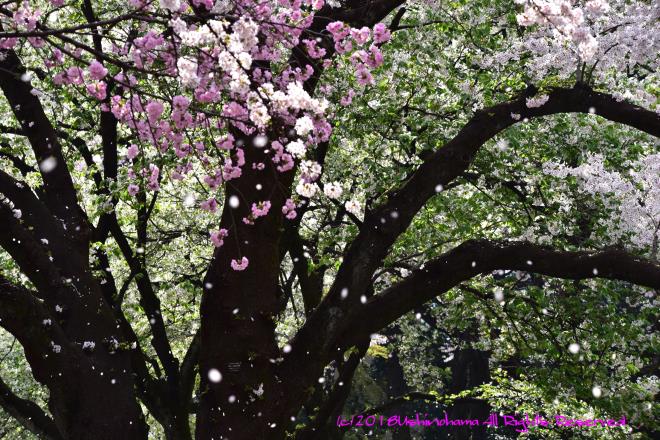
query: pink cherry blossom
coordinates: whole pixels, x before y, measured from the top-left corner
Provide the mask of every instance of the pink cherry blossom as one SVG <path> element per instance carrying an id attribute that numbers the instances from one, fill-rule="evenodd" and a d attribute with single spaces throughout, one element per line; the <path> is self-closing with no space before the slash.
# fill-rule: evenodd
<path id="1" fill-rule="evenodd" d="M 232 269 L 236 271 L 242 271 L 246 269 L 248 267 L 249 261 L 247 257 L 242 257 L 240 261 L 236 260 L 237 259 L 232 259 L 230 264 Z"/>
<path id="2" fill-rule="evenodd" d="M 158 101 L 150 101 L 145 108 L 150 124 L 154 124 L 163 113 L 164 107 L 162 103 Z"/>
<path id="3" fill-rule="evenodd" d="M 131 144 L 127 150 L 126 156 L 129 160 L 133 160 L 139 154 L 139 150 L 137 145 L 135 144 Z"/>
<path id="4" fill-rule="evenodd" d="M 363 27 L 360 29 L 351 29 L 350 34 L 351 32 L 351 35 L 358 45 L 362 45 L 364 44 L 369 40 L 371 33 L 370 29 L 367 27 Z"/>
<path id="5" fill-rule="evenodd" d="M 373 84 L 374 80 L 372 74 L 363 66 L 362 66 L 357 70 L 356 75 L 356 77 L 358 84 L 363 85 L 369 85 Z"/>
<path id="6" fill-rule="evenodd" d="M 95 80 L 101 80 L 107 75 L 108 71 L 101 63 L 95 60 L 90 63 L 88 70 L 91 78 Z"/>
<path id="7" fill-rule="evenodd" d="M 328 24 L 326 28 L 331 34 L 336 43 L 337 42 L 343 39 L 350 34 L 350 28 L 340 21 L 336 21 Z"/>
<path id="8" fill-rule="evenodd" d="M 380 44 L 389 41 L 391 34 L 389 29 L 382 23 L 379 23 L 374 26 L 373 31 L 373 39 L 376 44 Z"/>
<path id="9" fill-rule="evenodd" d="M 83 77 L 83 70 L 79 67 L 75 67 L 75 66 L 67 69 L 66 74 L 66 76 L 68 80 L 71 84 L 75 84 L 78 85 L 82 84 L 84 80 Z"/>
<path id="10" fill-rule="evenodd" d="M 159 191 L 159 178 L 160 170 L 158 166 L 154 164 L 149 164 L 149 175 L 147 184 L 147 188 L 153 191 Z"/>
<path id="11" fill-rule="evenodd" d="M 253 217 L 256 218 L 262 217 L 267 215 L 269 211 L 271 206 L 271 202 L 269 201 L 262 201 L 257 204 L 255 203 L 252 204 L 251 211 Z"/>
<path id="12" fill-rule="evenodd" d="M 291 220 L 295 218 L 297 214 L 295 210 L 296 206 L 294 202 L 289 198 L 285 202 L 284 206 L 282 208 L 282 212 L 286 217 L 286 218 Z"/>
<path id="13" fill-rule="evenodd" d="M 107 87 L 105 82 L 101 81 L 97 81 L 86 85 L 86 89 L 90 95 L 94 97 L 99 100 L 104 100 L 106 97 L 106 89 Z"/>
<path id="14" fill-rule="evenodd" d="M 351 104 L 354 96 L 355 96 L 355 92 L 353 89 L 349 89 L 346 95 L 341 98 L 340 101 L 340 105 L 345 106 L 347 106 Z"/>
<path id="15" fill-rule="evenodd" d="M 210 232 L 210 238 L 215 247 L 220 247 L 224 245 L 223 239 L 227 237 L 228 235 L 228 231 L 224 228 L 217 231 Z"/>
<path id="16" fill-rule="evenodd" d="M 218 203 L 216 199 L 214 198 L 210 198 L 200 204 L 200 209 L 213 213 L 215 213 L 216 212 L 218 207 Z"/>
<path id="17" fill-rule="evenodd" d="M 311 40 L 307 39 L 302 41 L 303 42 L 310 57 L 316 59 L 324 57 L 327 54 L 326 49 L 318 47 L 316 40 Z"/>

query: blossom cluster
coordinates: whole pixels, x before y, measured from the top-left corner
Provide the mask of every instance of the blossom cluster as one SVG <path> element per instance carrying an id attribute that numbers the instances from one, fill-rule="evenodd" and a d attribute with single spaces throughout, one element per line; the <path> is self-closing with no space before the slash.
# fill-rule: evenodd
<path id="1" fill-rule="evenodd" d="M 616 241 L 624 236 L 629 238 L 634 246 L 643 249 L 652 248 L 660 239 L 660 154 L 647 155 L 642 160 L 628 164 L 628 173 L 623 173 L 608 169 L 603 156 L 599 154 L 589 154 L 585 159 L 584 163 L 576 167 L 570 167 L 563 164 L 549 161 L 543 164 L 543 173 L 564 180 L 570 177 L 575 178 L 580 192 L 598 200 L 613 213 L 604 220 L 602 225 L 608 232 L 610 239 Z"/>
<path id="2" fill-rule="evenodd" d="M 83 44 L 59 43 L 31 34 L 24 38 L 52 72 L 51 81 L 54 86 L 72 88 L 87 95 L 106 112 L 111 112 L 125 130 L 131 132 L 131 142 L 122 153 L 127 193 L 131 197 L 160 190 L 163 180 L 182 181 L 200 170 L 205 174 L 199 177 L 207 193 L 198 204 L 199 209 L 212 213 L 218 212 L 221 191 L 227 182 L 241 178 L 246 168 L 267 173 L 270 167 L 281 173 L 299 172 L 299 181 L 293 185 L 297 193 L 273 211 L 271 200 L 245 200 L 251 208 L 243 223 L 251 226 L 260 218 L 274 213 L 294 220 L 298 197 L 313 197 L 323 168 L 309 157 L 315 146 L 330 139 L 332 130 L 328 118 L 328 100 L 314 97 L 307 81 L 331 65 L 334 53 L 348 60 L 347 66 L 353 69 L 357 83 L 366 86 L 374 83 L 372 71 L 384 64 L 380 46 L 390 39 L 390 32 L 384 24 L 355 28 L 341 21 L 333 21 L 320 33 L 309 30 L 317 12 L 325 6 L 325 0 L 280 0 L 273 2 L 242 0 L 231 2 L 204 0 L 160 0 L 156 2 L 131 0 L 123 8 L 138 15 L 146 14 L 157 19 L 131 26 L 131 15 L 122 10 L 127 22 L 112 28 L 102 36 L 103 54 Z M 75 7 L 59 0 L 47 2 L 12 2 L 13 16 L 1 18 L 4 31 L 27 32 L 50 29 L 54 21 L 44 18 Z M 338 200 L 343 193 L 340 182 L 324 184 L 323 192 L 329 199 Z M 214 246 L 221 247 L 231 230 L 222 229 L 208 234 Z M 10 50 L 22 43 L 22 37 L 0 38 L 0 49 Z M 308 55 L 307 62 L 287 64 L 296 46 Z M 252 148 L 263 150 L 263 159 L 249 164 L 245 153 Z M 123 28 L 137 29 L 137 33 L 122 47 Z M 210 11 L 211 15 L 203 20 L 192 20 L 195 8 Z M 245 270 L 249 261 L 244 256 L 230 265 L 236 270 Z M 345 203 L 350 211 L 359 212 L 359 203 L 350 200 Z M 271 69 L 279 63 L 289 67 Z M 348 93 L 349 103 L 355 92 Z M 165 97 L 163 90 L 173 91 Z"/>
<path id="3" fill-rule="evenodd" d="M 609 10 L 609 6 L 606 0 L 593 0 L 588 2 L 584 8 L 575 7 L 567 0 L 531 0 L 529 1 L 518 1 L 525 4 L 524 12 L 517 15 L 518 24 L 522 26 L 529 26 L 537 24 L 550 26 L 558 38 L 567 40 L 574 44 L 579 55 L 582 60 L 589 61 L 594 57 L 598 48 L 598 42 L 585 19 L 585 12 L 593 17 L 598 17 Z"/>
<path id="4" fill-rule="evenodd" d="M 540 81 L 550 75 L 557 75 L 563 78 L 573 78 L 579 81 L 604 85 L 613 93 L 619 89 L 629 93 L 634 89 L 644 97 L 637 102 L 646 106 L 655 102 L 655 98 L 645 98 L 644 80 L 633 80 L 629 73 L 640 65 L 649 66 L 651 70 L 657 70 L 657 55 L 660 51 L 660 41 L 656 38 L 660 25 L 659 17 L 660 9 L 652 2 L 631 2 L 624 0 L 595 0 L 579 1 L 557 0 L 514 0 L 521 8 L 515 24 L 526 28 L 524 33 L 509 32 L 502 41 L 501 51 L 483 52 L 478 62 L 481 67 L 504 73 L 521 63 L 528 66 L 526 72 L 532 81 Z M 512 25 L 502 19 L 499 24 L 502 28 Z"/>

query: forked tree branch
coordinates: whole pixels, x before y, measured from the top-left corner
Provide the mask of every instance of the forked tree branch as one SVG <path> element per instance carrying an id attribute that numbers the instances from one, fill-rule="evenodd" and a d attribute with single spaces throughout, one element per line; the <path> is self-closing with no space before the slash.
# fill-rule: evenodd
<path id="1" fill-rule="evenodd" d="M 620 102 L 610 95 L 593 91 L 585 87 L 559 88 L 550 91 L 548 101 L 539 108 L 527 108 L 526 96 L 481 110 L 474 115 L 455 137 L 434 153 L 395 190 L 391 192 L 381 206 L 368 213 L 359 234 L 347 248 L 333 285 L 319 306 L 291 342 L 292 350 L 281 365 L 282 370 L 296 369 L 297 373 L 293 381 L 299 381 L 308 374 L 311 381 L 340 344 L 345 345 L 341 340 L 357 320 L 353 318 L 347 319 L 348 314 L 353 315 L 354 309 L 361 310 L 361 298 L 370 284 L 373 274 L 381 264 L 393 243 L 407 229 L 415 215 L 436 192 L 437 188 L 445 187 L 468 168 L 479 150 L 488 140 L 519 121 L 561 113 L 594 113 L 607 119 L 637 128 L 654 136 L 660 137 L 660 115 L 627 102 Z M 390 317 L 370 316 L 384 325 L 396 319 L 397 313 L 388 312 Z M 324 358 L 319 357 L 318 362 L 308 362 L 306 354 L 310 351 L 326 353 Z M 307 361 L 308 371 L 303 372 L 297 367 Z M 379 307 L 369 307 L 374 314 L 381 312 Z M 376 330 L 383 327 L 367 326 Z"/>

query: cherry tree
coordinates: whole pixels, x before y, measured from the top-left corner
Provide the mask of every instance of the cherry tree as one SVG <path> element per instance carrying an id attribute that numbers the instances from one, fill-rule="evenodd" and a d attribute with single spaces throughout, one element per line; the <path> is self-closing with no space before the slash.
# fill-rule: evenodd
<path id="1" fill-rule="evenodd" d="M 607 170 L 602 156 L 592 156 L 588 165 L 545 160 L 542 170 L 554 179 L 581 178 L 582 190 L 610 208 L 601 226 L 620 238 L 635 237 L 622 247 L 538 241 L 539 231 L 462 236 L 385 284 L 375 281 L 386 270 L 394 246 L 408 235 L 418 217 L 436 197 L 460 187 L 483 148 L 511 128 L 562 114 L 578 114 L 630 128 L 652 145 L 660 134 L 656 97 L 657 8 L 644 2 L 515 1 L 488 7 L 398 0 L 340 1 L 171 0 L 114 2 L 28 1 L 5 2 L 0 9 L 0 87 L 4 96 L 2 167 L 0 171 L 0 244 L 4 251 L 0 287 L 0 325 L 20 342 L 33 377 L 48 390 L 47 410 L 15 394 L 3 381 L 0 405 L 29 431 L 48 439 L 148 438 L 148 418 L 161 425 L 167 439 L 274 438 L 322 438 L 324 427 L 341 413 L 355 369 L 376 334 L 410 311 L 468 281 L 506 270 L 574 280 L 600 278 L 660 289 L 657 154 L 646 154 L 626 171 Z M 355 141 L 349 128 L 342 133 L 344 114 L 374 90 L 426 121 L 452 120 L 441 141 L 428 139 L 423 153 L 405 162 L 405 174 L 381 172 L 399 159 L 380 155 L 371 166 L 382 167 L 371 189 L 349 177 Z M 413 38 L 446 19 L 463 41 L 456 47 L 434 47 L 449 54 L 469 47 L 470 57 L 442 67 L 456 77 L 475 67 L 477 80 L 458 85 L 464 94 L 447 113 L 416 107 L 387 82 L 414 54 L 413 43 L 396 46 L 400 34 Z M 200 325 L 176 341 L 162 302 L 190 308 Z M 295 305 L 293 290 L 302 298 L 304 320 L 284 338 L 278 328 L 283 314 Z M 475 35 L 487 17 L 499 16 L 502 35 Z M 316 228 L 334 236 L 333 253 L 305 232 Z M 171 297 L 172 286 L 183 285 L 192 293 L 183 306 Z M 319 208 L 333 214 L 319 225 Z M 302 410 L 309 418 L 305 426 L 296 426 Z M 428 89 L 446 87 L 429 78 Z M 438 43 L 428 36 L 423 43 L 431 47 Z M 326 379 L 328 367 L 337 373 Z"/>

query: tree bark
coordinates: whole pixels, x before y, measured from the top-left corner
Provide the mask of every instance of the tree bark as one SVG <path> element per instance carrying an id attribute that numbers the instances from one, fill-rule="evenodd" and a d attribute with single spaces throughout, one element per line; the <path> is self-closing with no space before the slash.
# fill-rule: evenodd
<path id="1" fill-rule="evenodd" d="M 598 252 L 580 251 L 562 251 L 526 242 L 494 242 L 486 240 L 470 240 L 428 262 L 424 267 L 405 279 L 378 294 L 347 319 L 350 330 L 342 335 L 341 342 L 349 346 L 358 341 L 360 337 L 377 331 L 392 322 L 404 313 L 449 290 L 462 282 L 481 274 L 488 274 L 496 270 L 518 270 L 567 279 L 601 278 L 622 280 L 655 288 L 660 288 L 660 267 L 658 263 L 640 258 L 620 250 L 607 250 Z"/>
<path id="2" fill-rule="evenodd" d="M 241 178 L 227 184 L 220 227 L 229 230 L 231 235 L 225 239 L 225 245 L 216 251 L 204 280 L 205 288 L 201 306 L 201 354 L 200 359 L 201 399 L 196 428 L 196 438 L 202 440 L 223 437 L 235 439 L 278 438 L 313 389 L 316 378 L 294 385 L 305 390 L 293 400 L 289 398 L 292 390 L 289 385 L 283 386 L 282 373 L 277 367 L 281 354 L 275 336 L 275 315 L 283 308 L 278 296 L 278 275 L 281 255 L 280 240 L 283 234 L 283 216 L 280 210 L 291 191 L 294 172 L 279 173 L 270 159 L 262 150 L 254 147 L 251 137 L 235 132 L 235 138 L 242 140 L 246 163 L 265 163 L 263 172 L 244 166 Z M 336 9 L 327 6 L 317 13 L 308 31 L 315 33 L 323 32 L 327 24 L 334 20 L 342 20 L 355 26 L 374 25 L 401 4 L 404 0 L 380 0 L 365 2 L 358 0 Z M 293 50 L 289 66 L 300 67 L 312 63 L 316 64 L 314 73 L 303 86 L 312 95 L 323 68 L 308 58 L 300 46 Z M 245 225 L 241 219 L 248 216 L 251 204 L 270 199 L 272 205 L 268 217 L 255 220 L 254 225 Z M 241 272 L 230 269 L 231 259 L 239 260 L 243 255 L 250 259 L 248 268 Z M 208 374 L 213 369 L 219 370 L 223 376 L 222 382 L 209 382 Z M 230 208 L 228 201 L 235 196 L 241 202 L 238 208 Z M 277 127 L 270 130 L 271 140 L 282 136 Z M 328 57 L 334 53 L 331 43 L 328 47 Z"/>
<path id="3" fill-rule="evenodd" d="M 72 342 L 61 325 L 63 319 L 48 311 L 40 301 L 28 290 L 14 285 L 0 276 L 0 301 L 2 305 L 1 324 L 17 338 L 23 347 L 35 379 L 46 386 L 50 392 L 48 406 L 59 434 L 65 439 L 80 440 L 92 438 L 109 440 L 121 435 L 128 439 L 147 439 L 147 429 L 135 395 L 135 386 L 127 353 L 113 351 L 101 341 L 108 340 L 108 333 L 102 334 L 103 327 L 90 326 L 92 331 L 85 336 L 98 345 L 92 350 L 81 348 L 83 340 Z M 87 315 L 90 320 L 103 320 L 98 314 Z"/>
<path id="4" fill-rule="evenodd" d="M 609 95 L 581 87 L 569 89 L 559 88 L 550 92 L 548 102 L 539 108 L 527 108 L 525 96 L 480 111 L 462 128 L 456 136 L 432 154 L 397 188 L 388 194 L 384 203 L 367 214 L 357 237 L 346 248 L 341 266 L 329 291 L 291 343 L 292 349 L 285 359 L 280 369 L 287 371 L 296 368 L 297 376 L 288 378 L 290 387 L 300 381 L 311 383 L 320 373 L 338 346 L 349 347 L 371 332 L 379 330 L 408 310 L 443 291 L 427 289 L 420 297 L 421 302 L 404 300 L 411 294 L 403 295 L 397 299 L 395 294 L 384 300 L 379 294 L 362 306 L 360 299 L 370 284 L 373 273 L 380 266 L 390 247 L 406 229 L 418 211 L 436 192 L 437 185 L 446 186 L 467 169 L 484 143 L 516 122 L 511 115 L 518 114 L 521 119 L 571 112 L 587 113 L 594 107 L 598 115 L 639 129 L 655 136 L 660 136 L 660 115 L 631 104 L 617 101 Z M 305 395 L 300 389 L 287 394 L 292 402 L 304 401 Z M 587 277 L 593 266 L 584 270 L 580 276 Z M 629 275 L 618 271 L 614 271 L 625 280 Z M 312 351 L 320 354 L 311 359 L 308 354 Z M 345 299 L 341 294 L 346 288 L 349 293 Z M 469 269 L 472 260 L 465 263 Z M 526 265 L 522 259 L 520 266 Z M 369 306 L 378 303 L 378 307 Z"/>
<path id="5" fill-rule="evenodd" d="M 20 79 L 25 69 L 15 52 L 8 50 L 0 62 L 0 87 L 33 150 L 38 164 L 49 163 L 40 167 L 43 186 L 38 198 L 24 182 L 18 182 L 4 172 L 0 172 L 0 192 L 25 214 L 18 220 L 5 203 L 0 203 L 0 245 L 9 253 L 36 288 L 34 292 L 14 285 L 5 278 L 0 278 L 0 309 L 15 311 L 0 323 L 17 338 L 23 347 L 35 379 L 46 386 L 50 392 L 48 404 L 54 423 L 62 437 L 73 440 L 94 438 L 104 440 L 120 436 L 130 439 L 146 439 L 147 428 L 137 401 L 130 352 L 117 350 L 114 342 L 125 343 L 125 337 L 118 328 L 112 308 L 103 294 L 99 281 L 93 277 L 89 262 L 91 227 L 84 212 L 77 202 L 77 195 L 62 152 L 57 133 L 45 112 L 38 97 L 32 93 L 32 84 Z"/>
<path id="6" fill-rule="evenodd" d="M 461 338 L 467 343 L 467 347 L 457 349 L 451 364 L 451 371 L 452 377 L 449 389 L 450 394 L 456 394 L 466 390 L 471 390 L 490 381 L 489 352 L 475 349 L 470 347 L 470 343 L 477 339 L 475 326 L 470 326 Z M 453 427 L 450 432 L 450 438 L 457 440 L 486 440 L 487 434 L 486 426 L 481 423 L 488 418 L 490 407 L 487 401 L 471 397 L 472 398 L 459 400 L 448 410 L 449 419 L 472 420 L 479 420 L 479 426 Z"/>
<path id="7" fill-rule="evenodd" d="M 246 136 L 240 137 L 235 138 L 243 140 L 246 163 L 265 163 L 266 168 L 261 171 L 244 166 L 242 177 L 228 184 L 220 227 L 229 230 L 229 236 L 224 239 L 224 245 L 216 250 L 204 281 L 205 288 L 201 306 L 201 349 L 200 357 L 201 397 L 196 434 L 197 439 L 225 438 L 240 439 L 266 438 L 273 423 L 278 424 L 281 420 L 271 417 L 272 406 L 276 405 L 283 390 L 279 387 L 273 366 L 280 353 L 275 336 L 275 318 L 281 308 L 278 293 L 278 280 L 280 256 L 279 241 L 282 234 L 282 207 L 289 192 L 293 177 L 293 172 L 279 173 L 266 154 L 252 145 L 252 138 Z M 249 217 L 252 204 L 265 200 L 271 201 L 270 213 L 265 217 L 255 219 L 253 225 L 244 224 L 243 219 Z M 248 266 L 243 272 L 231 269 L 231 260 L 241 260 L 243 255 L 249 258 Z M 221 382 L 210 382 L 208 372 L 216 368 L 222 375 Z M 229 203 L 231 199 L 239 201 L 239 207 L 232 208 Z"/>

